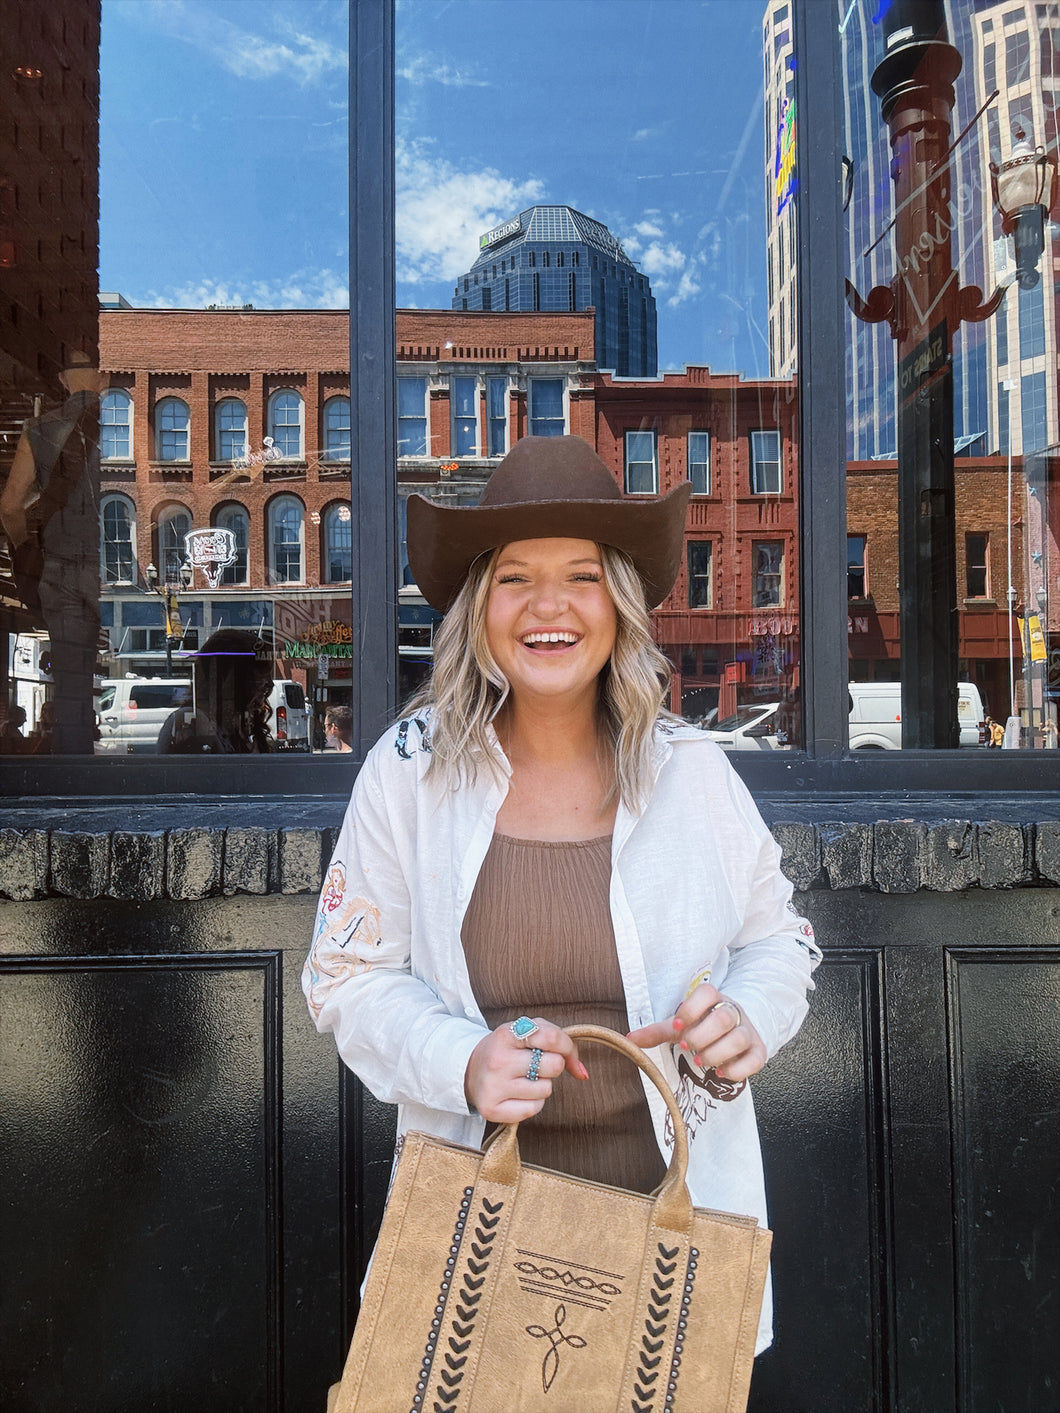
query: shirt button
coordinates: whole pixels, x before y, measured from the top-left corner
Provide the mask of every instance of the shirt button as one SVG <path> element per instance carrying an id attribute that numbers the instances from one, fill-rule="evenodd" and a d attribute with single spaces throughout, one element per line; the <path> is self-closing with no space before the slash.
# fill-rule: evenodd
<path id="1" fill-rule="evenodd" d="M 469 1018 L 474 1018 L 475 1014 L 475 1009 L 470 1006 L 465 1009 L 465 1015 Z"/>

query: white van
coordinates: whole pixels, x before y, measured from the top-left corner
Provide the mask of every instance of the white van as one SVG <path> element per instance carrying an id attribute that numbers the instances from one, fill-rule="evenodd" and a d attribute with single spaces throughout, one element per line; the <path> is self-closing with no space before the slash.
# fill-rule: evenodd
<path id="1" fill-rule="evenodd" d="M 272 736 L 272 749 L 279 751 L 309 751 L 311 738 L 310 711 L 301 685 L 291 680 L 275 679 L 267 701 L 266 721 Z"/>
<path id="2" fill-rule="evenodd" d="M 897 682 L 850 683 L 849 744 L 851 749 L 878 749 L 893 750 L 902 748 L 901 684 Z M 976 746 L 986 743 L 985 708 L 978 688 L 974 683 L 960 682 L 958 688 L 959 746 Z"/>
<path id="3" fill-rule="evenodd" d="M 161 727 L 174 709 L 180 706 L 191 706 L 192 682 L 186 678 L 129 678 L 103 679 L 97 708 L 99 736 L 94 748 L 96 754 L 154 754 Z"/>

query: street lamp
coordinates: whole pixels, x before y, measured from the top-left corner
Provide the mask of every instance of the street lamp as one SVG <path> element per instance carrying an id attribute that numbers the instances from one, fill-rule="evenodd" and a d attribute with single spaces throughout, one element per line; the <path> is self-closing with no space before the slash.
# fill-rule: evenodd
<path id="1" fill-rule="evenodd" d="M 172 653 L 174 643 L 180 644 L 183 637 L 183 628 L 179 614 L 178 595 L 175 585 L 170 583 L 160 584 L 156 566 L 152 562 L 146 566 L 145 576 L 149 589 L 163 596 L 166 634 L 166 676 L 172 678 Z M 193 579 L 193 570 L 190 560 L 186 558 L 181 565 L 179 571 L 180 588 L 186 592 L 191 586 Z"/>
<path id="2" fill-rule="evenodd" d="M 1055 159 L 1040 146 L 1033 147 L 1023 129 L 1019 127 L 1011 156 L 999 165 L 990 163 L 994 202 L 1002 217 L 1002 228 L 1005 234 L 1013 236 L 1017 279 L 1020 288 L 1031 289 L 1039 283 L 1038 263 L 1043 252 L 1045 219 L 1051 207 L 1056 169 Z"/>

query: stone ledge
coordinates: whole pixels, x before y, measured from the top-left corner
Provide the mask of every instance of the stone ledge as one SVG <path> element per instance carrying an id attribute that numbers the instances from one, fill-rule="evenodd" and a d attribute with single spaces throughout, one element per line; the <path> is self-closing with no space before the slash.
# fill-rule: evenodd
<path id="1" fill-rule="evenodd" d="M 0 900 L 29 901 L 48 897 L 191 900 L 240 894 L 315 895 L 321 887 L 338 833 L 337 825 L 314 827 L 303 824 L 275 829 L 244 825 L 222 828 L 203 825 L 163 830 L 0 828 Z M 1018 823 L 998 821 L 887 819 L 876 822 L 776 820 L 771 829 L 782 852 L 782 867 L 798 892 L 862 890 L 885 893 L 954 892 L 976 888 L 992 890 L 1060 885 L 1060 822 Z"/>

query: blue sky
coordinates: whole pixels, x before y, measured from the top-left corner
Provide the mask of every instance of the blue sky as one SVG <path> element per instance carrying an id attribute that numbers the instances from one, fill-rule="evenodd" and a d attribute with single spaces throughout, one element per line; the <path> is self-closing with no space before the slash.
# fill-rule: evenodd
<path id="1" fill-rule="evenodd" d="M 756 377 L 767 374 L 761 16 L 759 0 L 397 0 L 398 304 L 448 308 L 455 280 L 475 259 L 479 233 L 537 201 L 572 205 L 606 223 L 651 282 L 658 306 L 660 367 L 675 368 L 694 361 Z M 101 288 L 119 290 L 134 304 L 189 306 L 251 302 L 260 307 L 334 307 L 347 302 L 346 102 L 346 8 L 344 0 L 103 0 Z"/>

